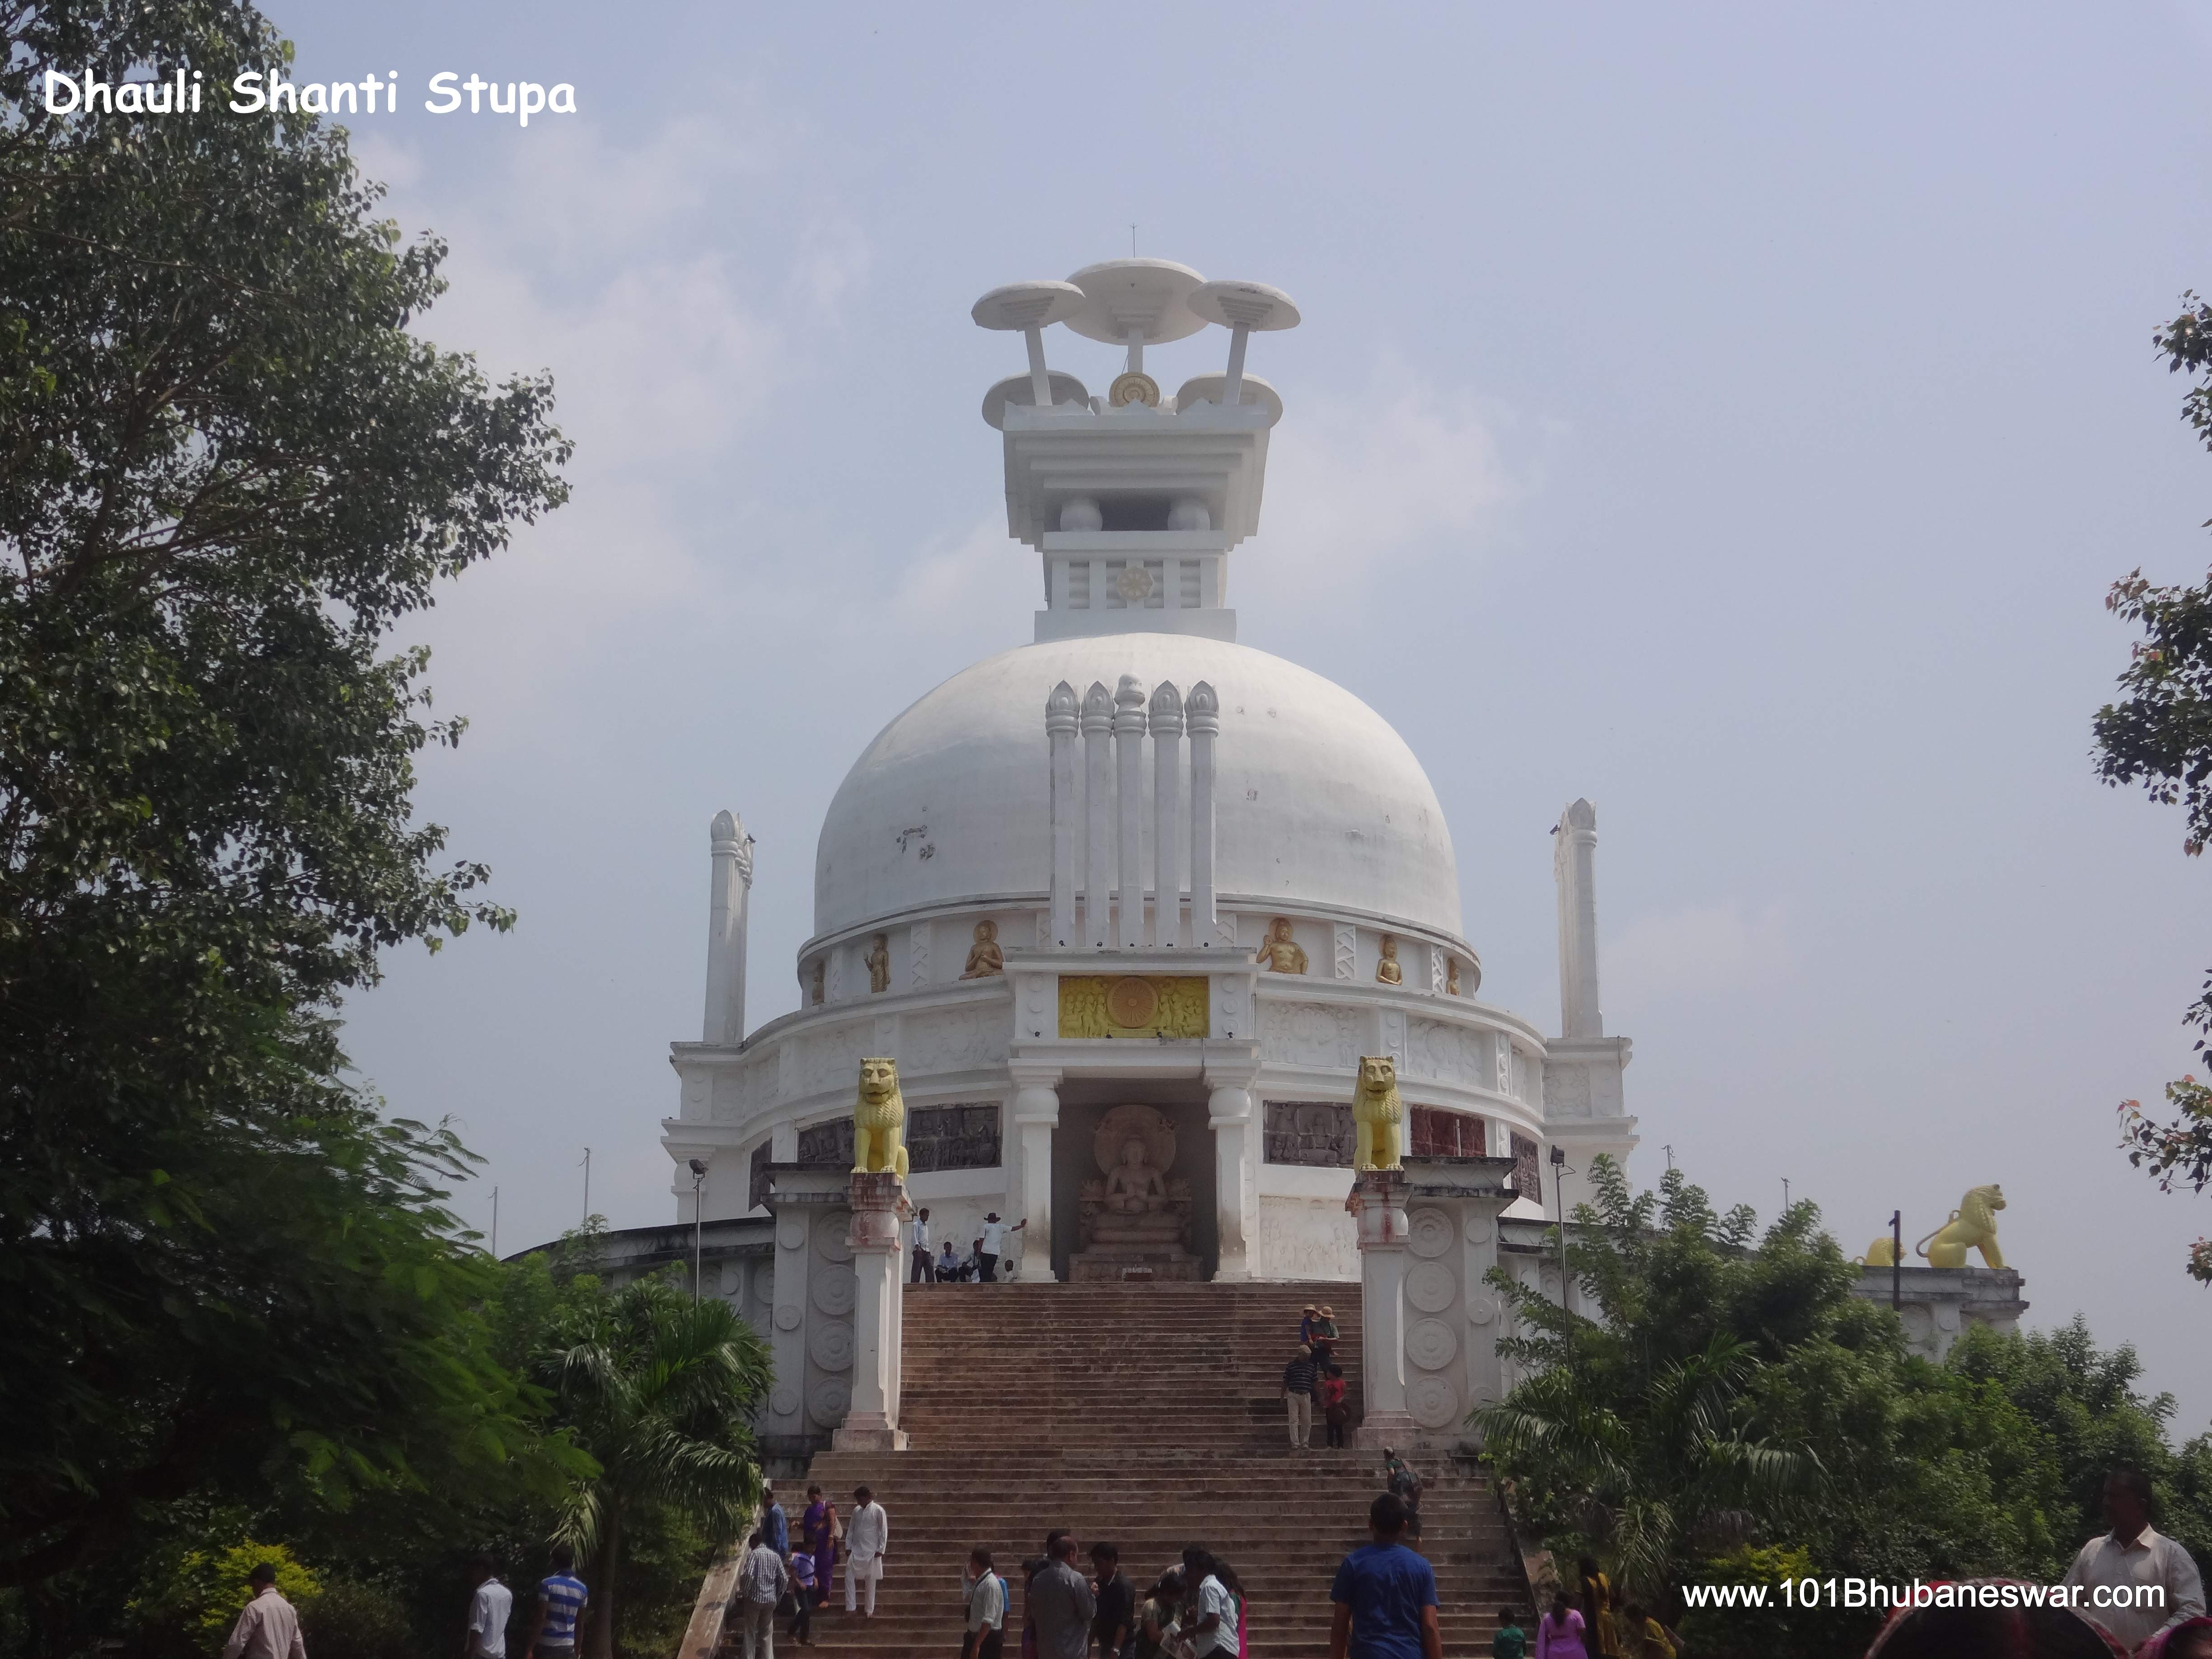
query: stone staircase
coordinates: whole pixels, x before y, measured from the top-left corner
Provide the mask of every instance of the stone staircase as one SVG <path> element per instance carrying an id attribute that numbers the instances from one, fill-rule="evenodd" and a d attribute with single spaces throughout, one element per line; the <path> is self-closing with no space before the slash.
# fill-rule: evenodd
<path id="1" fill-rule="evenodd" d="M 1041 1554 L 1047 1530 L 1067 1527 L 1083 1547 L 1110 1540 L 1139 1594 L 1194 1541 L 1235 1566 L 1249 1592 L 1252 1659 L 1325 1655 L 1330 1623 L 1329 1586 L 1341 1555 L 1366 1539 L 1365 1509 L 1380 1488 L 1378 1453 L 1289 1448 L 1279 1382 L 1305 1302 L 1333 1303 L 1357 1422 L 1360 1337 L 1357 1288 L 1341 1284 L 1036 1285 L 905 1286 L 902 1419 L 910 1449 L 902 1454 L 821 1453 L 809 1471 L 849 1516 L 854 1486 L 868 1483 L 890 1514 L 891 1539 L 874 1620 L 844 1615 L 842 1582 L 812 1628 L 817 1648 L 881 1655 L 957 1655 L 963 1634 L 962 1570 L 971 1546 L 988 1546 L 1012 1591 L 1007 1648 L 1012 1659 L 1022 1616 L 1024 1559 Z M 1437 1570 L 1445 1653 L 1486 1654 L 1499 1605 L 1526 1600 L 1497 1501 L 1479 1473 L 1425 1458 L 1424 1552 Z"/>

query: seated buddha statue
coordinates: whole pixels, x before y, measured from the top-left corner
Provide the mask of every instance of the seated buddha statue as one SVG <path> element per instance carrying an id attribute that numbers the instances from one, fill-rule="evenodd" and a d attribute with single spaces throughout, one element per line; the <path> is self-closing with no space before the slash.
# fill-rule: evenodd
<path id="1" fill-rule="evenodd" d="M 1152 1164 L 1145 1140 L 1133 1136 L 1123 1144 L 1120 1162 L 1109 1174 L 1103 1187 L 1103 1208 L 1096 1221 L 1095 1236 L 1098 1243 L 1174 1241 L 1181 1237 L 1183 1220 L 1173 1212 L 1164 1173 Z"/>

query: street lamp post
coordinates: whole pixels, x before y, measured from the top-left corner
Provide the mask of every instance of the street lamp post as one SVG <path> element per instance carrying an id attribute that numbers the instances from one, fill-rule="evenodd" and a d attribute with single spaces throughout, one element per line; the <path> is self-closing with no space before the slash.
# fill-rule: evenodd
<path id="1" fill-rule="evenodd" d="M 1566 1240 L 1564 1224 L 1564 1176 L 1566 1168 L 1564 1149 L 1556 1144 L 1550 1149 L 1549 1160 L 1553 1168 L 1556 1222 L 1559 1242 L 1559 1263 L 1561 1270 L 1562 1310 L 1571 1315 L 1571 1304 L 1567 1261 Z M 1571 1333 L 1568 1340 L 1571 1346 Z"/>
<path id="2" fill-rule="evenodd" d="M 694 1177 L 694 1211 L 695 1240 L 693 1286 L 695 1308 L 699 1302 L 702 1267 L 702 1193 L 708 1166 L 702 1159 L 693 1158 L 688 1161 Z"/>

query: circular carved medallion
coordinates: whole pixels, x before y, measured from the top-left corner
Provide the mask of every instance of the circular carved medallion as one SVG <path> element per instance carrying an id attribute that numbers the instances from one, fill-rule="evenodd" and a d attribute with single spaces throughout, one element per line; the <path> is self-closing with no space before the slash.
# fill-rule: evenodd
<path id="1" fill-rule="evenodd" d="M 1468 1322 L 1476 1325 L 1488 1325 L 1496 1319 L 1498 1313 L 1497 1303 L 1490 1296 L 1479 1294 L 1469 1297 L 1467 1310 Z"/>
<path id="2" fill-rule="evenodd" d="M 1152 1024 L 1158 1013 L 1159 998 L 1158 989 L 1144 978 L 1132 975 L 1117 979 L 1107 990 L 1106 1006 L 1109 1018 L 1116 1024 L 1126 1029 L 1138 1029 Z"/>
<path id="3" fill-rule="evenodd" d="M 830 1316 L 840 1316 L 851 1313 L 855 1304 L 857 1297 L 857 1280 L 854 1269 L 848 1266 L 826 1267 L 813 1275 L 810 1297 L 816 1308 Z"/>
<path id="4" fill-rule="evenodd" d="M 1416 1423 L 1427 1429 L 1439 1430 L 1453 1425 L 1462 1414 L 1457 1393 L 1449 1382 L 1441 1376 L 1431 1374 L 1412 1380 L 1407 1389 L 1407 1410 Z"/>
<path id="5" fill-rule="evenodd" d="M 854 1253 L 848 1237 L 853 1219 L 848 1210 L 836 1210 L 825 1213 L 816 1221 L 813 1231 L 816 1247 L 819 1254 L 829 1261 L 839 1263 L 850 1262 Z"/>
<path id="6" fill-rule="evenodd" d="M 1146 599 L 1152 592 L 1153 583 L 1149 573 L 1142 565 L 1132 563 L 1126 566 L 1116 579 L 1116 591 L 1124 600 L 1133 603 Z"/>
<path id="7" fill-rule="evenodd" d="M 752 1279 L 753 1292 L 757 1300 L 764 1304 L 772 1303 L 774 1297 L 775 1271 L 773 1262 L 760 1265 L 755 1268 Z"/>
<path id="8" fill-rule="evenodd" d="M 1109 406 L 1119 408 L 1135 402 L 1147 407 L 1158 407 L 1162 394 L 1157 382 L 1140 371 L 1129 371 L 1117 377 L 1110 385 L 1109 397 Z"/>
<path id="9" fill-rule="evenodd" d="M 1471 1244 L 1480 1245 L 1490 1242 L 1493 1235 L 1492 1224 L 1479 1213 L 1471 1213 L 1467 1218 L 1464 1228 L 1465 1240 Z"/>
<path id="10" fill-rule="evenodd" d="M 786 1331 L 798 1329 L 802 1319 L 802 1310 L 796 1304 L 787 1303 L 778 1306 L 775 1310 L 774 1322 L 778 1328 Z"/>
<path id="11" fill-rule="evenodd" d="M 808 1334 L 808 1353 L 817 1365 L 825 1371 L 840 1372 L 851 1369 L 856 1350 L 854 1335 L 851 1326 L 838 1322 L 823 1321 L 816 1323 Z"/>
<path id="12" fill-rule="evenodd" d="M 1438 1209 L 1430 1208 L 1413 1212 L 1409 1217 L 1408 1246 L 1416 1256 L 1431 1259 L 1442 1257 L 1453 1245 L 1455 1231 L 1447 1213 Z"/>
<path id="13" fill-rule="evenodd" d="M 1450 1326 L 1440 1319 L 1428 1318 L 1415 1322 L 1408 1330 L 1406 1340 L 1406 1352 L 1417 1366 L 1427 1370 L 1441 1370 L 1456 1357 L 1458 1340 Z"/>
<path id="14" fill-rule="evenodd" d="M 777 1237 L 780 1247 L 794 1250 L 803 1248 L 806 1242 L 806 1231 L 803 1222 L 796 1218 L 787 1218 L 779 1224 Z"/>
<path id="15" fill-rule="evenodd" d="M 833 1429 L 842 1425 L 848 1413 L 851 1401 L 850 1384 L 843 1377 L 833 1377 L 817 1382 L 810 1391 L 808 1397 L 808 1416 L 820 1427 Z"/>
<path id="16" fill-rule="evenodd" d="M 1424 1313 L 1438 1313 L 1450 1305 L 1457 1293 L 1457 1282 L 1450 1269 L 1440 1262 L 1431 1261 L 1417 1263 L 1407 1274 L 1404 1286 L 1407 1300 Z"/>
<path id="17" fill-rule="evenodd" d="M 769 1403 L 772 1413 L 778 1417 L 788 1417 L 797 1413 L 799 1405 L 799 1391 L 788 1385 L 780 1385 L 773 1391 Z"/>

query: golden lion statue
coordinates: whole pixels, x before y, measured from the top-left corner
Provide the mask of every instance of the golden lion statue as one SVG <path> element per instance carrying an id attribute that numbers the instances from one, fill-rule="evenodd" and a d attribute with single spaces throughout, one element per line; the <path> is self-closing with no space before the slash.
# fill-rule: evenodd
<path id="1" fill-rule="evenodd" d="M 854 1173 L 894 1172 L 902 1179 L 908 1174 L 908 1156 L 902 1139 L 905 1109 L 894 1058 L 865 1058 L 861 1060 L 858 1092 L 854 1109 Z"/>
<path id="2" fill-rule="evenodd" d="M 1396 1083 L 1394 1060 L 1386 1056 L 1361 1056 L 1353 1109 L 1356 1132 L 1354 1170 L 1402 1168 L 1402 1151 L 1400 1128 L 1406 1113 Z"/>
<path id="3" fill-rule="evenodd" d="M 1997 1244 L 1996 1212 L 2007 1206 L 2000 1185 L 1991 1184 L 1970 1189 L 1943 1226 L 1916 1243 L 1916 1252 L 1925 1257 L 1932 1268 L 1963 1268 L 1968 1248 L 1978 1248 L 1987 1267 L 1999 1270 L 2005 1266 Z"/>

